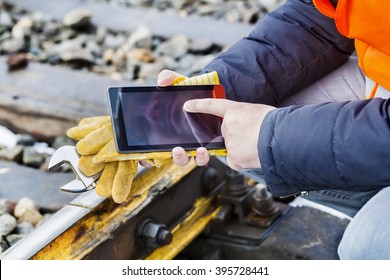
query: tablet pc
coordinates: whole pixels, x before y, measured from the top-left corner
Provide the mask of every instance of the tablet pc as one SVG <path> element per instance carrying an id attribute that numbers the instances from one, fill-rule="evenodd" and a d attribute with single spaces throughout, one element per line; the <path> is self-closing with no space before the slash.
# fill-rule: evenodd
<path id="1" fill-rule="evenodd" d="M 183 104 L 188 100 L 202 98 L 225 98 L 225 93 L 222 85 L 193 85 L 191 86 L 171 86 L 167 87 L 149 86 L 121 87 L 112 87 L 108 89 L 108 95 L 109 107 L 113 126 L 116 148 L 119 153 L 144 152 L 169 151 L 178 146 L 182 147 L 186 150 L 194 150 L 201 146 L 210 149 L 224 149 L 225 145 L 221 132 L 222 118 L 208 114 L 194 113 L 188 113 L 183 110 Z"/>

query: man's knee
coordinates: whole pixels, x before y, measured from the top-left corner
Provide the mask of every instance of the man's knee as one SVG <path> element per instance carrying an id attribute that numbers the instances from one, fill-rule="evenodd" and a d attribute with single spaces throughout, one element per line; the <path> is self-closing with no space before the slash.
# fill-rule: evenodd
<path id="1" fill-rule="evenodd" d="M 389 209 L 390 203 L 390 188 L 386 188 L 373 197 L 356 215 L 347 228 L 340 243 L 338 250 L 341 259 L 390 259 L 390 223 L 388 222 L 390 219 L 390 213 Z"/>

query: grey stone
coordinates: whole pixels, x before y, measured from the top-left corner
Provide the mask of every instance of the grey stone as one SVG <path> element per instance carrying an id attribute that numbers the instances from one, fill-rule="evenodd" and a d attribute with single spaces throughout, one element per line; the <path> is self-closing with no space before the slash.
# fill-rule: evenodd
<path id="1" fill-rule="evenodd" d="M 13 148 L 9 149 L 1 149 L 0 152 L 0 160 L 14 161 L 17 162 L 21 163 L 22 162 L 23 154 L 23 146 L 19 145 L 18 145 Z"/>
<path id="2" fill-rule="evenodd" d="M 14 132 L 4 126 L 0 126 L 0 145 L 8 148 L 12 148 L 16 146 L 17 142 L 17 138 Z"/>
<path id="3" fill-rule="evenodd" d="M 2 236 L 0 236 L 0 254 L 7 250 L 9 247 L 9 246 Z"/>
<path id="4" fill-rule="evenodd" d="M 243 10 L 242 18 L 244 22 L 249 24 L 253 24 L 257 22 L 260 16 L 260 9 L 256 7 L 255 8 L 247 9 L 244 12 Z"/>
<path id="5" fill-rule="evenodd" d="M 58 149 L 63 146 L 68 145 L 75 146 L 76 142 L 76 141 L 72 139 L 65 135 L 61 135 L 56 137 L 55 138 L 51 145 L 54 149 Z"/>
<path id="6" fill-rule="evenodd" d="M 116 49 L 122 46 L 126 41 L 126 37 L 123 35 L 119 35 L 107 34 L 104 39 L 104 43 L 105 47 L 109 48 Z"/>
<path id="7" fill-rule="evenodd" d="M 128 49 L 135 47 L 138 48 L 143 48 L 150 49 L 153 41 L 152 34 L 151 30 L 147 27 L 143 25 L 140 25 L 130 36 L 127 41 L 125 47 Z"/>
<path id="8" fill-rule="evenodd" d="M 170 56 L 164 55 L 162 55 L 158 57 L 158 61 L 162 63 L 164 66 L 164 68 L 171 69 L 177 69 L 179 64 L 175 59 Z"/>
<path id="9" fill-rule="evenodd" d="M 195 3 L 197 1 L 195 0 L 175 0 L 173 1 L 172 2 L 172 3 L 177 10 L 181 10 L 182 9 L 186 6 L 189 6 Z"/>
<path id="10" fill-rule="evenodd" d="M 26 165 L 34 167 L 38 167 L 44 162 L 45 158 L 41 153 L 38 153 L 34 147 L 24 147 L 23 152 L 23 163 Z"/>
<path id="11" fill-rule="evenodd" d="M 167 55 L 173 57 L 177 59 L 181 57 L 187 53 L 189 48 L 189 41 L 187 36 L 181 35 L 177 35 L 164 42 L 157 48 L 157 52 L 160 54 Z"/>
<path id="12" fill-rule="evenodd" d="M 24 221 L 18 224 L 17 223 L 16 229 L 16 233 L 19 234 L 25 235 L 33 231 L 35 228 L 31 223 L 27 221 Z"/>
<path id="13" fill-rule="evenodd" d="M 29 37 L 32 33 L 32 29 L 34 25 L 34 22 L 31 18 L 27 17 L 23 17 L 13 26 L 12 31 L 12 37 L 15 39 L 23 40 L 27 37 Z"/>
<path id="14" fill-rule="evenodd" d="M 232 23 L 240 21 L 241 17 L 240 11 L 236 10 L 232 10 L 228 11 L 225 15 L 224 18 L 227 22 Z"/>
<path id="15" fill-rule="evenodd" d="M 14 217 L 8 213 L 7 213 L 0 215 L 0 236 L 7 235 L 13 231 L 16 228 L 17 224 L 15 217 Z"/>
<path id="16" fill-rule="evenodd" d="M 158 62 L 153 64 L 145 63 L 144 63 L 140 65 L 139 78 L 144 79 L 146 79 L 154 81 L 154 83 L 156 82 L 158 74 L 164 69 L 164 65 Z"/>
<path id="17" fill-rule="evenodd" d="M 215 57 L 215 55 L 211 54 L 210 55 L 198 57 L 195 61 L 190 68 L 191 72 L 191 76 L 197 74 L 202 71 L 204 67 L 208 65 Z"/>
<path id="18" fill-rule="evenodd" d="M 215 13 L 217 9 L 217 6 L 213 4 L 206 4 L 208 5 L 203 5 L 198 8 L 198 12 L 199 14 L 204 16 L 205 15 L 211 15 Z"/>
<path id="19" fill-rule="evenodd" d="M 12 200 L 6 199 L 0 199 L 0 215 L 7 213 L 12 214 L 13 214 L 15 206 L 16 206 L 16 202 Z M 1 171 L 5 172 L 9 171 L 6 169 L 5 171 L 4 169 Z"/>
<path id="20" fill-rule="evenodd" d="M 88 9 L 81 7 L 79 7 L 69 12 L 64 16 L 63 20 L 63 24 L 70 27 L 75 28 L 80 28 L 85 27 L 90 25 L 91 13 Z"/>
<path id="21" fill-rule="evenodd" d="M 32 146 L 36 141 L 35 137 L 33 135 L 29 134 L 17 134 L 16 137 L 17 145 L 28 146 Z"/>
<path id="22" fill-rule="evenodd" d="M 8 242 L 10 245 L 11 246 L 15 245 L 16 243 L 25 237 L 25 235 L 23 234 L 11 234 L 6 237 L 6 238 Z"/>
<path id="23" fill-rule="evenodd" d="M 190 47 L 191 52 L 198 54 L 204 54 L 208 52 L 212 49 L 214 45 L 210 40 L 206 38 L 202 38 L 202 39 L 195 40 L 191 42 Z"/>
<path id="24" fill-rule="evenodd" d="M 0 26 L 9 27 L 11 27 L 13 24 L 12 18 L 9 13 L 3 10 L 0 10 Z"/>
<path id="25" fill-rule="evenodd" d="M 70 50 L 62 52 L 60 55 L 61 60 L 66 63 L 70 64 L 74 67 L 77 68 L 88 67 L 94 64 L 95 64 L 93 55 L 87 50 L 83 49 L 73 49 L 75 50 Z"/>
<path id="26" fill-rule="evenodd" d="M 152 52 L 148 49 L 138 48 L 134 48 L 125 53 L 128 61 L 136 61 L 150 63 L 154 62 L 156 59 Z"/>
<path id="27" fill-rule="evenodd" d="M 275 9 L 283 2 L 285 1 L 277 0 L 262 0 L 261 3 L 267 10 L 269 12 L 273 11 Z"/>
<path id="28" fill-rule="evenodd" d="M 12 39 L 8 40 L 5 40 L 0 46 L 0 53 L 10 54 L 22 51 L 26 49 L 26 45 L 24 40 L 16 39 Z"/>
<path id="29" fill-rule="evenodd" d="M 98 26 L 96 30 L 95 37 L 96 35 L 96 40 L 99 44 L 103 44 L 104 41 L 108 34 L 107 28 L 102 26 Z"/>
<path id="30" fill-rule="evenodd" d="M 61 24 L 56 22 L 51 21 L 47 21 L 44 25 L 43 30 L 43 34 L 48 37 L 51 37 L 59 35 L 61 31 Z"/>
<path id="31" fill-rule="evenodd" d="M 48 143 L 44 142 L 36 142 L 35 144 L 34 142 L 33 148 L 39 153 L 45 156 L 52 156 L 55 151 L 56 150 L 52 147 L 49 147 Z"/>
<path id="32" fill-rule="evenodd" d="M 34 225 L 36 224 L 43 219 L 43 217 L 38 210 L 36 205 L 34 201 L 27 197 L 22 197 L 18 202 L 15 207 L 14 213 L 15 217 L 17 217 L 19 222 L 27 221 L 28 222 Z"/>

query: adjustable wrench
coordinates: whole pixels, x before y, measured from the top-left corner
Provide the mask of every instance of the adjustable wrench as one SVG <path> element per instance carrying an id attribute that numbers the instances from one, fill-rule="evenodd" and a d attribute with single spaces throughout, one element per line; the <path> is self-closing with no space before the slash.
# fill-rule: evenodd
<path id="1" fill-rule="evenodd" d="M 101 174 L 97 174 L 89 177 L 84 175 L 78 167 L 78 162 L 80 157 L 76 150 L 76 147 L 67 145 L 60 148 L 55 151 L 50 160 L 48 169 L 50 171 L 59 166 L 65 163 L 69 164 L 76 176 L 76 179 L 61 187 L 61 190 L 66 192 L 77 193 L 85 192 L 94 189 L 96 186 L 96 182 Z"/>

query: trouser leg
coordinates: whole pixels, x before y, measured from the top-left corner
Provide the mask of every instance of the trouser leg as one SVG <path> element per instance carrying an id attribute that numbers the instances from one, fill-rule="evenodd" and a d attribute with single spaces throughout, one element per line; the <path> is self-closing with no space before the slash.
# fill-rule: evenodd
<path id="1" fill-rule="evenodd" d="M 361 210 L 357 213 L 348 226 L 339 245 L 338 251 L 341 259 L 390 259 L 390 187 L 387 187 L 379 192 L 363 206 Z"/>

